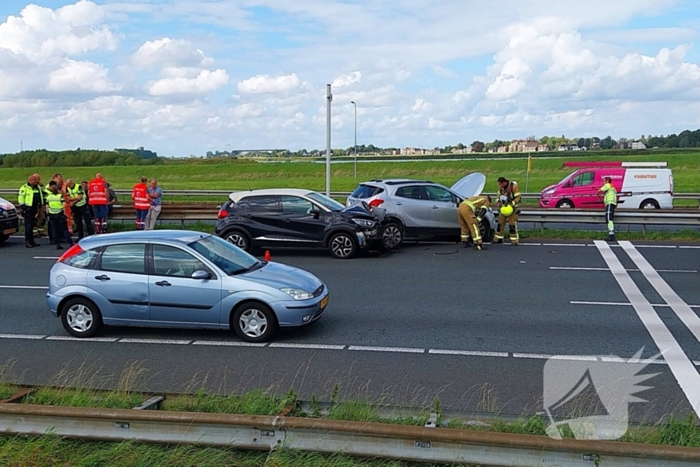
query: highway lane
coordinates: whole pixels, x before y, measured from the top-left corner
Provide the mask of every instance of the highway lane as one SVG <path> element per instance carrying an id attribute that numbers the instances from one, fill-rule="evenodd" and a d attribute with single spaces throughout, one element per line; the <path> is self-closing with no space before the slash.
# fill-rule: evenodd
<path id="1" fill-rule="evenodd" d="M 149 370 L 149 386 L 158 390 L 182 390 L 196 373 L 210 373 L 209 387 L 237 390 L 276 385 L 284 389 L 293 383 L 308 398 L 312 392 L 325 397 L 337 381 L 351 394 L 360 391 L 398 403 L 423 402 L 439 394 L 445 407 L 467 410 L 483 409 L 484 393 L 489 393 L 498 409 L 512 413 L 534 409 L 542 395 L 542 370 L 548 355 L 618 355 L 627 359 L 644 346 L 646 358 L 657 352 L 657 346 L 614 278 L 598 249 L 590 243 L 576 244 L 546 242 L 515 247 L 495 245 L 483 253 L 446 244 L 418 245 L 376 258 L 341 261 L 330 259 L 325 252 L 273 251 L 273 259 L 312 271 L 331 286 L 332 298 L 328 314 L 311 328 L 282 333 L 274 344 L 263 348 L 243 346 L 228 332 L 110 328 L 102 335 L 106 341 L 91 342 L 64 340 L 66 333 L 45 308 L 42 289 L 0 288 L 0 316 L 3 322 L 0 341 L 0 361 L 16 360 L 14 371 L 24 372 L 28 382 L 47 382 L 65 363 L 74 368 L 83 363 L 117 372 L 130 361 L 141 361 Z M 688 305 L 700 305 L 697 293 L 699 249 L 637 245 L 640 252 Z M 1 286 L 43 287 L 53 259 L 33 259 L 56 256 L 56 251 L 45 246 L 30 251 L 14 240 L 0 249 Z M 667 412 L 669 405 L 689 410 L 687 399 L 667 365 L 651 365 L 662 374 L 653 380 L 654 389 L 643 394 L 654 403 L 634 407 L 637 416 L 646 418 Z M 690 359 L 700 363 L 700 344 L 669 306 L 654 307 Z M 612 249 L 651 304 L 664 305 L 663 299 L 619 246 Z"/>

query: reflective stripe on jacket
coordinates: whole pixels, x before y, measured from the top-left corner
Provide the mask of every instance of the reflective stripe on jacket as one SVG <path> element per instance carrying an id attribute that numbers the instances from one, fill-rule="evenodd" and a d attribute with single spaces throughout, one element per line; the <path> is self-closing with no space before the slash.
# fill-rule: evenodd
<path id="1" fill-rule="evenodd" d="M 95 179 L 89 182 L 89 205 L 104 205 L 108 204 L 107 196 L 105 192 L 106 188 L 105 181 L 102 179 Z"/>
<path id="2" fill-rule="evenodd" d="M 516 181 L 511 181 L 508 186 L 504 189 L 499 187 L 499 193 L 498 191 L 499 196 L 506 196 L 508 199 L 508 203 L 510 203 L 514 206 L 516 206 L 520 203 L 521 199 L 521 194 L 520 194 L 518 185 Z"/>
<path id="3" fill-rule="evenodd" d="M 40 205 L 43 205 L 45 201 L 45 194 L 42 188 L 38 186 L 33 187 L 27 183 L 20 187 L 18 196 L 18 200 L 19 204 L 27 206 L 31 208 L 33 205 L 35 193 L 38 193 L 40 198 Z"/>
<path id="4" fill-rule="evenodd" d="M 72 189 L 67 187 L 66 188 L 67 193 L 70 198 L 76 198 L 81 195 L 83 195 L 82 199 L 81 199 L 74 204 L 75 207 L 80 207 L 85 206 L 86 202 L 82 187 L 76 184 Z"/>
<path id="5" fill-rule="evenodd" d="M 601 189 L 605 194 L 604 199 L 604 205 L 611 205 L 609 204 L 616 205 L 617 203 L 617 192 L 615 188 L 610 183 L 606 183 Z"/>
<path id="6" fill-rule="evenodd" d="M 147 195 L 147 187 L 144 183 L 140 183 L 135 185 L 133 189 L 132 196 L 134 203 L 135 209 L 140 210 L 148 210 L 150 207 L 150 201 Z"/>

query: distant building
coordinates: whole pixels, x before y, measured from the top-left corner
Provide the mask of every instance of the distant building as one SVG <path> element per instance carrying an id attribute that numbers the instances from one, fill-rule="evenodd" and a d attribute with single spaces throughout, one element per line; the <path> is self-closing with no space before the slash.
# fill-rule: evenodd
<path id="1" fill-rule="evenodd" d="M 131 153 L 136 155 L 144 159 L 149 159 L 157 157 L 157 153 L 149 150 L 145 150 L 144 147 L 139 147 L 135 149 L 115 148 L 115 152 L 120 153 Z"/>
<path id="2" fill-rule="evenodd" d="M 643 142 L 639 141 L 633 141 L 631 144 L 631 149 L 635 150 L 643 149 L 647 149 L 647 147 Z"/>
<path id="3" fill-rule="evenodd" d="M 551 150 L 547 144 L 539 144 L 536 149 L 536 152 L 546 152 Z"/>
<path id="4" fill-rule="evenodd" d="M 539 144 L 536 140 L 514 140 L 509 146 L 508 152 L 533 152 L 537 151 Z"/>

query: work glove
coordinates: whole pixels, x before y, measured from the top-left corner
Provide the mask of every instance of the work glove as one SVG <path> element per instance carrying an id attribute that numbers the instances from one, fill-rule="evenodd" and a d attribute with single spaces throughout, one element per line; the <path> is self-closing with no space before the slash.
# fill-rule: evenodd
<path id="1" fill-rule="evenodd" d="M 508 199 L 507 196 L 503 195 L 501 195 L 499 199 L 499 201 L 503 204 L 507 204 Z"/>

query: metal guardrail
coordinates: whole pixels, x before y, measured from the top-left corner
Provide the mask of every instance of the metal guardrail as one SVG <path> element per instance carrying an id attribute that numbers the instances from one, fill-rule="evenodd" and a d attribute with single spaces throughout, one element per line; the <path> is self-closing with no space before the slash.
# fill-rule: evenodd
<path id="1" fill-rule="evenodd" d="M 456 462 L 484 465 L 522 466 L 541 465 L 599 465 L 622 467 L 656 466 L 679 467 L 697 466 L 700 462 L 700 449 L 692 448 L 619 442 L 566 439 L 558 440 L 544 436 L 518 435 L 473 430 L 438 428 L 277 416 L 240 415 L 124 409 L 102 409 L 5 403 L 0 405 L 0 434 L 51 435 L 103 441 L 120 441 L 137 440 L 141 442 L 219 446 L 243 449 L 271 451 L 282 448 L 301 451 L 399 459 L 417 462 L 452 463 Z"/>

